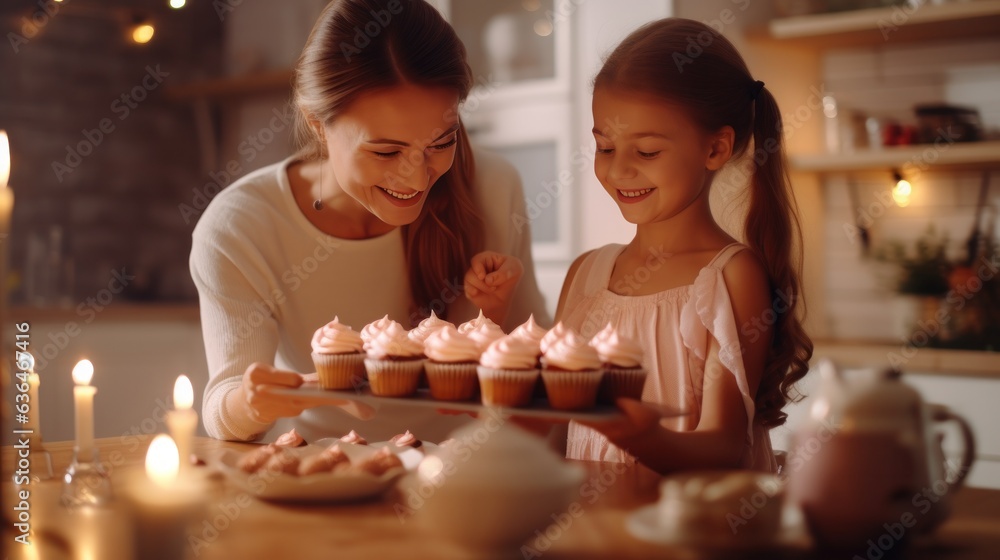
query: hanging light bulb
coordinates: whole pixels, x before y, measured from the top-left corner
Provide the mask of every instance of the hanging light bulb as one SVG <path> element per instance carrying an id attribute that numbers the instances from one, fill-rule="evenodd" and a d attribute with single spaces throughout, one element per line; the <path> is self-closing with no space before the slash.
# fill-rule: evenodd
<path id="1" fill-rule="evenodd" d="M 892 189 L 891 194 L 894 202 L 900 207 L 904 207 L 909 206 L 912 192 L 912 186 L 909 181 L 903 178 L 899 171 L 897 170 L 893 172 L 893 176 L 895 183 Z"/>
<path id="2" fill-rule="evenodd" d="M 186 0 L 170 0 L 169 3 L 170 7 L 174 9 L 178 9 L 183 8 L 186 4 Z"/>
<path id="3" fill-rule="evenodd" d="M 127 30 L 129 38 L 136 44 L 146 44 L 150 42 L 155 33 L 155 29 L 150 20 L 144 14 L 134 14 L 131 18 L 130 25 Z"/>

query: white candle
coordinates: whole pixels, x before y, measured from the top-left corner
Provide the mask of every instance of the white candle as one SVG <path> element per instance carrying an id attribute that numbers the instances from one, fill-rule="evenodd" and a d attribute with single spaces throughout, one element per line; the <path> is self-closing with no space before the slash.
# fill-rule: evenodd
<path id="1" fill-rule="evenodd" d="M 161 434 L 153 439 L 147 451 L 144 472 L 131 472 L 132 477 L 126 480 L 126 501 L 130 506 L 131 514 L 133 557 L 148 560 L 174 560 L 187 557 L 187 541 L 185 535 L 187 527 L 197 525 L 203 511 L 205 487 L 197 478 L 179 476 L 180 459 L 177 447 L 169 436 Z"/>
<path id="2" fill-rule="evenodd" d="M 0 234 L 5 234 L 9 232 L 10 220 L 14 201 L 12 189 L 9 188 L 8 183 L 11 165 L 9 150 L 9 143 L 6 131 L 0 130 Z M 7 240 L 0 240 L 5 243 Z"/>
<path id="3" fill-rule="evenodd" d="M 31 372 L 28 375 L 28 383 L 29 387 L 28 394 L 28 401 L 30 408 L 28 416 L 28 421 L 25 426 L 25 429 L 33 431 L 32 443 L 38 440 L 41 434 L 40 427 L 39 404 L 39 389 L 40 379 L 37 373 Z"/>
<path id="4" fill-rule="evenodd" d="M 94 372 L 93 364 L 88 360 L 84 359 L 77 363 L 72 372 L 73 381 L 77 384 L 74 388 L 76 441 L 77 455 L 80 461 L 85 462 L 93 460 L 94 437 L 93 418 L 93 400 L 97 389 L 89 385 Z"/>
<path id="5" fill-rule="evenodd" d="M 186 375 L 180 375 L 175 382 L 173 397 L 174 410 L 167 412 L 166 421 L 171 435 L 176 444 L 180 460 L 180 469 L 182 473 L 186 473 L 190 467 L 191 444 L 198 422 L 198 414 L 192 409 L 193 401 L 193 386 Z"/>

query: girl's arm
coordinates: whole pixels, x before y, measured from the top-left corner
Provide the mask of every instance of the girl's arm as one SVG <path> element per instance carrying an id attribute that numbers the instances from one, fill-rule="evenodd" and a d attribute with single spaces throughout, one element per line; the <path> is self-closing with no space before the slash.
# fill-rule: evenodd
<path id="1" fill-rule="evenodd" d="M 566 299 L 568 296 L 568 291 L 580 266 L 585 259 L 593 250 L 583 254 L 576 258 L 569 268 L 561 290 L 556 312 L 555 322 L 559 322 L 562 318 L 565 310 L 564 308 Z"/>
<path id="2" fill-rule="evenodd" d="M 720 352 L 735 353 L 742 361 L 750 396 L 755 397 L 764 369 L 774 327 L 766 321 L 771 317 L 770 286 L 764 268 L 752 253 L 744 251 L 734 256 L 723 272 L 731 302 L 739 339 L 739 348 L 722 348 L 716 339 L 712 339 L 706 361 L 701 415 L 698 426 L 692 431 L 678 433 L 659 424 L 660 414 L 654 407 L 624 398 L 619 404 L 628 418 L 615 424 L 595 424 L 591 426 L 607 435 L 613 443 L 627 450 L 641 462 L 662 473 L 680 469 L 738 467 L 747 441 L 749 420 L 746 405 L 735 374 L 724 366 L 719 358 Z"/>

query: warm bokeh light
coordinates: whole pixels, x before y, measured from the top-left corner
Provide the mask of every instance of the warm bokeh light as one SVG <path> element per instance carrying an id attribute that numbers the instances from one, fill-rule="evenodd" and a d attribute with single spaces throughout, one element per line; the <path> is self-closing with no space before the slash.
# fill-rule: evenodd
<path id="1" fill-rule="evenodd" d="M 191 408 L 193 404 L 193 388 L 189 378 L 185 375 L 180 375 L 177 379 L 175 383 L 173 395 L 173 401 L 175 409 L 182 410 L 186 410 Z"/>
<path id="2" fill-rule="evenodd" d="M 424 480 L 432 480 L 438 477 L 442 473 L 444 466 L 443 461 L 438 457 L 431 455 L 427 455 L 420 463 L 417 468 L 418 473 Z"/>
<path id="3" fill-rule="evenodd" d="M 84 359 L 77 363 L 72 372 L 72 378 L 77 385 L 89 385 L 94 373 L 94 367 L 90 360 Z"/>
<path id="4" fill-rule="evenodd" d="M 177 478 L 179 466 L 179 455 L 177 447 L 172 438 L 164 433 L 156 436 L 150 444 L 146 454 L 145 467 L 147 475 L 153 482 L 162 487 L 169 487 Z"/>
<path id="5" fill-rule="evenodd" d="M 553 26 L 552 23 L 545 19 L 538 19 L 534 24 L 534 29 L 535 33 L 543 37 L 550 36 L 553 30 Z"/>
<path id="6" fill-rule="evenodd" d="M 155 32 L 155 30 L 153 26 L 149 24 L 142 24 L 133 28 L 131 36 L 133 41 L 139 44 L 144 44 L 149 42 L 152 38 Z"/>
<path id="7" fill-rule="evenodd" d="M 7 186 L 11 167 L 9 148 L 9 141 L 6 131 L 0 130 L 0 188 L 3 188 Z"/>
<path id="8" fill-rule="evenodd" d="M 541 0 L 522 0 L 522 7 L 527 11 L 531 12 L 538 11 L 541 7 Z"/>
<path id="9" fill-rule="evenodd" d="M 186 4 L 186 0 L 170 0 L 169 4 L 171 8 L 178 9 L 183 8 Z"/>
<path id="10" fill-rule="evenodd" d="M 892 190 L 892 197 L 895 203 L 900 207 L 905 207 L 909 205 L 912 192 L 912 186 L 906 179 L 899 179 Z"/>

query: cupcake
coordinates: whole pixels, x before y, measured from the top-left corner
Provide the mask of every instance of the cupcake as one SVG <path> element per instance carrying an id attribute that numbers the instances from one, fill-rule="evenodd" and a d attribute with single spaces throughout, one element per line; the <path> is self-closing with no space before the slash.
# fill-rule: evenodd
<path id="1" fill-rule="evenodd" d="M 333 321 L 319 328 L 314 334 L 312 340 L 312 359 L 317 370 L 320 387 L 324 389 L 349 389 L 358 386 L 363 380 L 365 372 L 364 367 L 363 341 L 359 334 L 346 325 L 340 323 L 336 316 Z"/>
<path id="2" fill-rule="evenodd" d="M 393 322 L 371 339 L 364 363 L 367 371 L 372 394 L 377 396 L 396 397 L 410 396 L 417 390 L 424 362 L 423 347 L 409 338 L 407 332 L 399 323 Z"/>
<path id="3" fill-rule="evenodd" d="M 572 329 L 567 329 L 566 334 L 549 345 L 542 358 L 542 378 L 545 385 L 551 407 L 560 410 L 579 410 L 591 408 L 595 405 L 598 391 L 603 373 L 599 356 L 596 349 L 591 346 Z"/>
<path id="4" fill-rule="evenodd" d="M 474 342 L 481 353 L 494 341 L 505 336 L 505 334 L 500 327 L 493 322 L 487 319 L 466 333 L 465 334 Z"/>
<path id="5" fill-rule="evenodd" d="M 281 451 L 281 448 L 274 444 L 267 444 L 243 455 L 237 463 L 238 468 L 248 473 L 254 473 L 261 469 L 273 456 Z"/>
<path id="6" fill-rule="evenodd" d="M 454 326 L 447 326 L 428 336 L 424 344 L 424 352 L 428 358 L 424 365 L 432 397 L 439 400 L 455 401 L 472 399 L 478 388 L 476 368 L 481 353 L 475 342 L 469 337 L 459 333 Z"/>
<path id="7" fill-rule="evenodd" d="M 418 439 L 408 430 L 405 433 L 394 436 L 389 441 L 394 444 L 397 447 L 406 447 L 419 448 L 423 445 L 422 441 Z"/>
<path id="8" fill-rule="evenodd" d="M 427 338 L 433 333 L 445 327 L 449 327 L 456 328 L 453 324 L 437 317 L 432 309 L 431 315 L 419 323 L 418 326 L 408 332 L 408 336 L 417 343 L 424 344 Z"/>
<path id="9" fill-rule="evenodd" d="M 523 340 L 532 344 L 535 350 L 536 355 L 536 359 L 541 357 L 541 341 L 548 331 L 536 323 L 532 314 L 526 322 L 520 325 L 513 330 L 510 335 Z M 545 391 L 544 384 L 539 377 L 534 390 L 534 397 L 543 399 L 548 397 Z M 558 327 L 562 330 L 564 330 L 559 323 Z M 539 362 L 538 367 L 541 367 Z"/>
<path id="10" fill-rule="evenodd" d="M 471 331 L 484 324 L 496 326 L 499 328 L 495 323 L 484 315 L 481 309 L 480 310 L 479 315 L 474 319 L 461 324 L 458 328 L 458 331 L 463 334 L 467 334 Z"/>
<path id="11" fill-rule="evenodd" d="M 532 313 L 527 321 L 514 329 L 510 334 L 510 336 L 524 340 L 533 344 L 536 348 L 538 357 L 542 353 L 540 347 L 541 340 L 547 334 L 547 330 L 540 326 L 536 323 Z"/>
<path id="12" fill-rule="evenodd" d="M 491 343 L 481 357 L 477 371 L 481 387 L 483 404 L 491 406 L 524 406 L 529 404 L 539 372 L 537 368 L 534 346 L 528 342 L 508 335 Z"/>
<path id="13" fill-rule="evenodd" d="M 347 434 L 339 439 L 340 442 L 353 444 L 358 445 L 369 445 L 366 439 L 358 434 L 356 431 L 352 430 Z"/>
<path id="14" fill-rule="evenodd" d="M 294 428 L 292 430 L 279 436 L 274 443 L 275 446 L 280 447 L 292 448 L 297 447 L 306 446 L 307 444 L 302 436 L 298 434 Z"/>
<path id="15" fill-rule="evenodd" d="M 540 353 L 544 354 L 551 344 L 566 334 L 568 330 L 563 324 L 562 322 L 559 322 L 539 340 L 539 345 Z"/>
<path id="16" fill-rule="evenodd" d="M 617 398 L 624 397 L 640 400 L 647 375 L 641 364 L 643 354 L 641 346 L 634 340 L 623 337 L 609 324 L 591 340 L 590 345 L 596 349 L 604 370 L 598 397 L 600 402 L 613 404 Z"/>
<path id="17" fill-rule="evenodd" d="M 376 453 L 362 460 L 351 467 L 357 471 L 369 473 L 377 477 L 381 476 L 387 472 L 404 467 L 401 461 L 387 446 L 379 449 Z"/>
<path id="18" fill-rule="evenodd" d="M 302 459 L 298 467 L 297 475 L 302 476 L 306 476 L 314 474 L 335 472 L 349 467 L 351 463 L 346 454 L 342 451 L 337 444 L 324 450 L 317 454 Z"/>
<path id="19" fill-rule="evenodd" d="M 394 321 L 389 318 L 387 314 L 382 318 L 368 324 L 361 330 L 360 335 L 363 341 L 363 350 L 367 352 L 371 340 L 381 332 L 390 326 Z"/>

